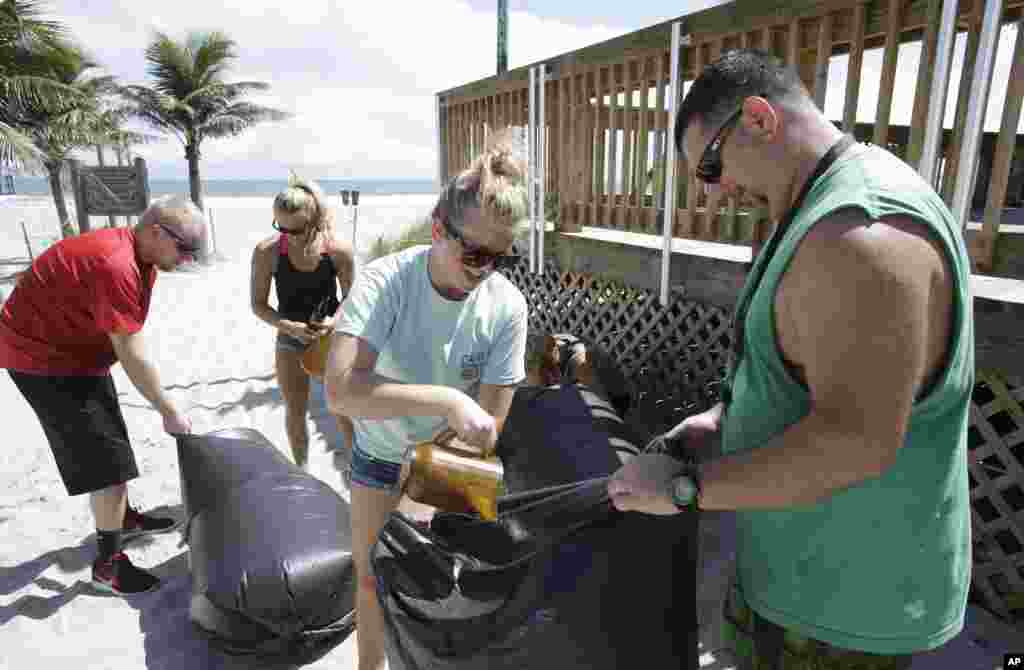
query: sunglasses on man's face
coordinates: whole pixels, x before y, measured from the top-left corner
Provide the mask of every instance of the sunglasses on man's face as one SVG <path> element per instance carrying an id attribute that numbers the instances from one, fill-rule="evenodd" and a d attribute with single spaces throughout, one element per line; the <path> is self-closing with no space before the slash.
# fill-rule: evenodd
<path id="1" fill-rule="evenodd" d="M 448 235 L 463 247 L 462 260 L 464 265 L 474 268 L 481 268 L 493 265 L 494 269 L 499 270 L 510 268 L 516 265 L 519 260 L 519 256 L 514 254 L 495 253 L 481 246 L 467 241 L 463 234 L 452 225 L 446 217 L 443 224 Z"/>
<path id="2" fill-rule="evenodd" d="M 706 184 L 719 184 L 724 168 L 722 162 L 722 147 L 730 132 L 742 114 L 742 109 L 735 112 L 719 129 L 705 149 L 695 170 L 696 177 Z"/>
<path id="3" fill-rule="evenodd" d="M 194 256 L 200 251 L 200 247 L 194 244 L 190 244 L 183 236 L 172 228 L 162 223 L 157 225 L 160 229 L 171 238 L 180 254 L 185 255 Z"/>
<path id="4" fill-rule="evenodd" d="M 297 236 L 306 233 L 305 228 L 299 229 L 291 229 L 282 227 L 277 223 L 276 218 L 272 220 L 272 227 L 277 231 L 284 234 L 289 235 Z"/>

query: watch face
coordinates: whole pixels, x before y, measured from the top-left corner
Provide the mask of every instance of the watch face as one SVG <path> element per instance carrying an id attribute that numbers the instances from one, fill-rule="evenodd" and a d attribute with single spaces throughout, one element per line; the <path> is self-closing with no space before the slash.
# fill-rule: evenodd
<path id="1" fill-rule="evenodd" d="M 695 485 L 691 478 L 685 475 L 675 478 L 673 486 L 673 502 L 680 507 L 685 507 L 691 504 L 697 495 L 697 490 Z"/>

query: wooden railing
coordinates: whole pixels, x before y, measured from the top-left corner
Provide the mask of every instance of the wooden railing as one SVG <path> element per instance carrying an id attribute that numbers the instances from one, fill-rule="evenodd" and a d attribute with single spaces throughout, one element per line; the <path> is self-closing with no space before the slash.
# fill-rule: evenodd
<path id="1" fill-rule="evenodd" d="M 545 87 L 546 163 L 545 187 L 550 199 L 548 213 L 565 232 L 591 226 L 661 234 L 665 143 L 672 140 L 669 106 L 670 51 L 668 23 L 548 60 L 548 80 Z M 763 47 L 796 67 L 818 105 L 824 107 L 831 57 L 847 53 L 849 60 L 841 125 L 849 131 L 855 127 L 865 50 L 883 49 L 879 92 L 871 141 L 888 147 L 900 44 L 912 42 L 922 43 L 908 141 L 899 151 L 912 166 L 920 163 L 928 106 L 942 102 L 930 99 L 943 0 L 792 0 L 788 1 L 742 0 L 681 18 L 691 43 L 682 49 L 680 63 L 684 86 L 725 50 L 740 47 Z M 492 131 L 526 127 L 528 87 L 525 68 L 439 93 L 444 177 L 458 173 L 481 150 Z M 677 152 L 675 237 L 754 244 L 766 238 L 772 225 L 761 212 L 734 201 L 708 201 Z M 991 163 L 981 167 L 990 173 L 983 227 L 968 239 L 978 271 L 991 270 L 1015 151 L 1024 87 L 1024 31 L 1018 29 L 1001 128 Z M 948 91 L 958 90 L 954 128 L 940 149 L 941 179 L 934 184 L 948 203 L 953 199 L 960 151 L 968 132 L 982 132 L 981 128 L 965 128 L 969 106 L 982 103 L 970 97 L 984 0 L 964 0 L 959 3 L 957 29 L 967 33 L 964 64 L 959 82 L 950 81 Z M 1023 0 L 1003 0 L 1003 22 L 1021 22 Z"/>

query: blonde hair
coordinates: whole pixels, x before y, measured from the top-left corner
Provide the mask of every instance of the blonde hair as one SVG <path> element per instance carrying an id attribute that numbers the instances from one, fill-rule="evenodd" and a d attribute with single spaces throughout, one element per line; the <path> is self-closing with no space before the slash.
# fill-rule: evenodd
<path id="1" fill-rule="evenodd" d="M 303 222 L 307 235 L 305 247 L 307 251 L 312 250 L 319 236 L 328 234 L 333 231 L 333 216 L 326 202 L 326 198 L 319 186 L 313 182 L 299 178 L 295 173 L 290 173 L 288 187 L 277 194 L 273 202 L 273 209 L 296 217 Z"/>
<path id="2" fill-rule="evenodd" d="M 468 207 L 478 207 L 494 219 L 511 227 L 519 226 L 528 215 L 528 195 L 525 163 L 514 145 L 511 133 L 498 133 L 485 150 L 473 160 L 469 167 L 451 179 L 442 191 L 432 213 L 433 218 L 440 221 L 447 220 L 459 230 L 462 226 L 463 211 Z"/>

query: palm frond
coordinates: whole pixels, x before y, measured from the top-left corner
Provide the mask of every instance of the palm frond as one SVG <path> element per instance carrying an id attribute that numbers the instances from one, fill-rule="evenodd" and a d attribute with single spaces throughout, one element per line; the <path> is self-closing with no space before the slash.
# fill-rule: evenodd
<path id="1" fill-rule="evenodd" d="M 291 115 L 283 111 L 246 102 L 233 104 L 216 115 L 206 120 L 198 129 L 202 136 L 215 138 L 235 136 L 260 123 L 270 121 L 280 121 L 288 119 Z"/>
<path id="2" fill-rule="evenodd" d="M 32 139 L 17 129 L 0 120 L 0 162 L 20 167 L 26 166 L 30 167 L 42 165 L 43 153 L 33 144 Z"/>
<path id="3" fill-rule="evenodd" d="M 147 72 L 153 81 L 153 88 L 165 94 L 180 97 L 187 93 L 191 89 L 194 78 L 193 62 L 186 49 L 165 34 L 158 32 L 154 39 L 146 49 L 145 56 L 147 63 Z"/>

